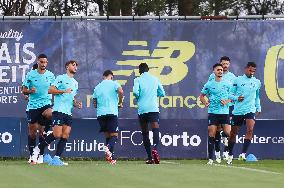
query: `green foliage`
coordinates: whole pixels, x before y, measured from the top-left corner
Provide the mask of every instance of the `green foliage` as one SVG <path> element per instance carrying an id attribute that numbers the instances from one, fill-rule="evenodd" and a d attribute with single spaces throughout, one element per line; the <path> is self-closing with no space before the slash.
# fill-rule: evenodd
<path id="1" fill-rule="evenodd" d="M 154 15 L 200 15 L 214 16 L 223 15 L 250 15 L 283 14 L 284 8 L 284 4 L 283 0 L 0 0 L 0 14 L 5 15 L 44 15 L 55 16 L 90 15 L 139 15 L 137 16 Z M 98 8 L 95 10 L 90 10 L 90 4 L 97 4 Z"/>

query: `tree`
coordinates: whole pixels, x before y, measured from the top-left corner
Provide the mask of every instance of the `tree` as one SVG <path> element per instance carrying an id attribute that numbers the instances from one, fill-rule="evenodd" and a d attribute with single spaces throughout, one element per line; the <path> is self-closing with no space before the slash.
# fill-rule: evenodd
<path id="1" fill-rule="evenodd" d="M 25 15 L 27 3 L 28 3 L 28 0 L 4 0 L 0 1 L 0 7 L 2 10 L 4 16 L 20 16 Z"/>

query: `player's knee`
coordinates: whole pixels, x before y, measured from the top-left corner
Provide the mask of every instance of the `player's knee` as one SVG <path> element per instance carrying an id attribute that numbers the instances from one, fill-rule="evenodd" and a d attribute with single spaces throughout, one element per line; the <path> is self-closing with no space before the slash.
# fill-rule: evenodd
<path id="1" fill-rule="evenodd" d="M 253 130 L 247 130 L 246 135 L 250 137 L 252 137 L 253 133 Z"/>
<path id="2" fill-rule="evenodd" d="M 61 138 L 62 137 L 62 133 L 60 132 L 55 132 L 57 131 L 53 132 L 54 137 L 57 138 Z"/>
<path id="3" fill-rule="evenodd" d="M 36 139 L 36 132 L 29 132 L 29 137 L 32 139 Z"/>
<path id="4" fill-rule="evenodd" d="M 67 139 L 69 138 L 69 134 L 62 134 L 62 138 Z"/>
<path id="5" fill-rule="evenodd" d="M 118 133 L 110 133 L 110 135 L 109 133 L 110 137 L 116 136 L 117 137 L 118 137 Z"/>

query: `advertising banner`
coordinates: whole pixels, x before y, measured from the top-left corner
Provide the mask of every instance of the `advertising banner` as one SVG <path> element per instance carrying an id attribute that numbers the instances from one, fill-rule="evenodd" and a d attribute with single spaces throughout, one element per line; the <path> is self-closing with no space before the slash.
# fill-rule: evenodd
<path id="1" fill-rule="evenodd" d="M 207 158 L 207 120 L 161 120 L 160 125 L 160 139 L 159 152 L 162 158 L 179 159 L 202 159 Z M 72 131 L 67 143 L 63 156 L 74 157 L 85 157 L 104 158 L 103 148 L 105 141 L 103 133 L 99 133 L 99 125 L 96 119 L 74 119 L 72 127 Z M 284 139 L 284 130 L 283 121 L 279 120 L 258 120 L 255 126 L 254 137 L 247 153 L 253 153 L 258 159 L 284 159 L 284 153 L 283 149 Z M 115 148 L 115 152 L 118 158 L 123 158 L 128 159 L 138 158 L 142 159 L 146 158 L 146 153 L 143 144 L 141 131 L 137 119 L 119 120 L 120 130 L 118 141 Z M 26 120 L 22 119 L 20 123 L 12 129 L 8 126 L 14 127 L 9 123 L 1 127 L 0 144 L 1 147 L 0 156 L 11 156 L 15 155 L 28 156 L 27 146 L 27 131 Z M 241 152 L 246 127 L 243 125 L 240 133 L 237 137 L 234 152 L 234 157 L 238 157 Z M 56 142 L 50 145 L 46 151 L 54 156 L 56 147 Z M 21 146 L 19 140 L 19 134 L 9 130 L 15 129 L 19 131 L 21 126 Z M 5 118 L 0 118 L 1 126 Z M 152 133 L 150 130 L 150 139 L 152 143 Z M 19 123 L 16 119 L 9 122 Z M 9 143 L 4 144 L 2 140 Z M 4 146 L 7 146 L 5 150 Z"/>
<path id="2" fill-rule="evenodd" d="M 200 120 L 188 120 L 184 121 L 172 120 L 167 121 L 163 120 L 160 123 L 161 128 L 160 137 L 161 141 L 159 148 L 160 153 L 163 158 L 206 158 L 207 154 L 207 136 L 206 138 L 207 130 L 206 121 Z M 82 119 L 74 119 L 72 126 L 72 131 L 65 148 L 64 156 L 69 157 L 87 157 L 104 158 L 104 151 L 103 149 L 105 141 L 104 134 L 99 132 L 100 128 L 96 119 L 80 120 Z M 119 158 L 146 158 L 146 153 L 143 145 L 140 127 L 137 119 L 122 120 L 119 120 L 120 131 L 118 141 L 115 148 L 116 154 Z M 28 156 L 27 143 L 27 135 L 25 134 L 27 126 L 23 126 L 22 145 L 21 150 L 24 156 Z M 53 142 L 45 151 L 53 155 L 55 154 L 56 146 L 57 142 Z M 150 139 L 152 143 L 152 133 L 150 130 Z M 25 124 L 26 122 L 23 118 L 22 123 Z"/>
<path id="3" fill-rule="evenodd" d="M 21 124 L 19 119 L 13 118 L 0 118 L 0 156 L 4 157 L 8 157 L 19 156 L 21 155 L 20 147 L 21 149 L 21 138 L 20 140 L 21 134 Z"/>
<path id="4" fill-rule="evenodd" d="M 94 87 L 101 81 L 103 71 L 109 69 L 113 71 L 115 75 L 114 79 L 120 83 L 125 91 L 124 108 L 120 112 L 120 119 L 135 119 L 137 115 L 136 103 L 132 94 L 133 81 L 135 77 L 139 76 L 138 65 L 143 62 L 148 63 L 151 73 L 159 78 L 165 89 L 167 96 L 159 99 L 161 119 L 181 120 L 190 119 L 207 119 L 207 110 L 201 103 L 199 97 L 202 87 L 206 82 L 212 70 L 212 65 L 219 61 L 220 57 L 225 55 L 231 58 L 231 71 L 236 75 L 242 75 L 247 61 L 254 61 L 257 65 L 256 77 L 262 81 L 261 96 L 262 111 L 261 119 L 283 119 L 284 115 L 284 33 L 284 21 L 278 21 L 198 21 L 101 21 L 87 20 L 83 21 L 75 20 L 61 21 L 41 20 L 33 21 L 6 21 L 1 23 L 0 36 L 0 117 L 25 117 L 26 102 L 20 92 L 22 81 L 26 74 L 37 60 L 37 55 L 44 52 L 48 57 L 48 68 L 56 75 L 65 73 L 64 65 L 67 60 L 73 59 L 78 61 L 79 67 L 76 77 L 79 83 L 78 99 L 83 102 L 83 109 L 74 111 L 74 118 L 96 118 L 96 113 L 92 105 L 91 97 Z"/>

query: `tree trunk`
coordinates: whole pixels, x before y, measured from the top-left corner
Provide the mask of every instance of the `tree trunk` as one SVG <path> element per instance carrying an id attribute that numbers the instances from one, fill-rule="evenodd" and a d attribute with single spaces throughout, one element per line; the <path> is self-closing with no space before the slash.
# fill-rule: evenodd
<path id="1" fill-rule="evenodd" d="M 120 6 L 121 8 L 120 4 L 120 0 L 108 0 L 108 15 L 111 16 L 120 16 Z"/>
<path id="2" fill-rule="evenodd" d="M 70 13 L 68 5 L 68 0 L 64 0 L 64 15 L 66 16 L 70 16 Z"/>
<path id="3" fill-rule="evenodd" d="M 184 16 L 192 16 L 193 14 L 193 0 L 178 0 L 178 9 L 179 15 Z"/>
<path id="4" fill-rule="evenodd" d="M 132 0 L 121 0 L 121 10 L 122 16 L 131 16 L 132 14 Z"/>
<path id="5" fill-rule="evenodd" d="M 28 2 L 28 0 L 22 0 L 21 6 L 19 11 L 19 15 L 23 16 L 24 15 L 26 10 L 26 6 Z"/>
<path id="6" fill-rule="evenodd" d="M 99 15 L 102 16 L 104 15 L 104 0 L 97 0 L 95 1 L 98 5 L 99 9 Z"/>

